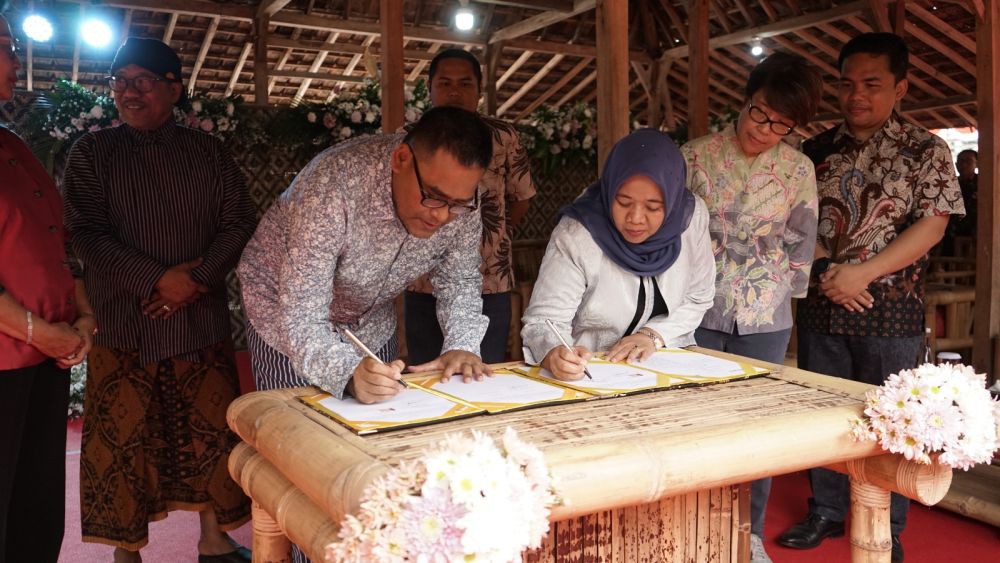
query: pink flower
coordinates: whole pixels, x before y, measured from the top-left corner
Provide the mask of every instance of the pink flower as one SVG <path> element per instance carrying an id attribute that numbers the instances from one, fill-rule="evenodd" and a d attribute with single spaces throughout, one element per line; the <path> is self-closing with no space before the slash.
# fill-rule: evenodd
<path id="1" fill-rule="evenodd" d="M 200 129 L 206 132 L 211 132 L 214 128 L 214 124 L 212 120 L 208 118 L 200 120 Z"/>

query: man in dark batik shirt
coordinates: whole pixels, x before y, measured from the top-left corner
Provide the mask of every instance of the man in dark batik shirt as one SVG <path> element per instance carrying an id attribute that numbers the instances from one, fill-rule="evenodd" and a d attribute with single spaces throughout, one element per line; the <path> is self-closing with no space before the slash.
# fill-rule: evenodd
<path id="1" fill-rule="evenodd" d="M 489 325 L 480 347 L 480 355 L 487 364 L 506 360 L 507 343 L 511 320 L 511 293 L 515 286 L 513 262 L 513 230 L 527 211 L 536 192 L 530 173 L 530 159 L 513 124 L 487 116 L 481 116 L 493 134 L 493 150 L 491 162 L 480 182 L 482 228 L 481 255 L 483 314 L 489 318 Z M 470 53 L 461 49 L 449 49 L 439 53 L 430 64 L 428 86 L 433 107 L 457 107 L 476 112 L 480 98 L 482 77 L 479 61 Z M 436 357 L 442 352 L 443 337 L 436 312 L 436 302 L 429 276 L 424 276 L 412 283 L 405 294 L 405 320 L 408 355 L 412 363 L 424 363 Z"/>
<path id="2" fill-rule="evenodd" d="M 923 298 L 929 250 L 942 238 L 950 216 L 965 213 L 949 150 L 944 141 L 925 130 L 902 121 L 893 108 L 907 92 L 908 49 L 900 37 L 886 33 L 870 33 L 857 36 L 843 47 L 839 59 L 841 74 L 837 93 L 845 122 L 807 141 L 803 150 L 815 163 L 819 201 L 818 241 L 808 297 L 799 304 L 797 314 L 799 368 L 878 385 L 891 373 L 916 366 L 924 331 Z M 849 500 L 848 476 L 823 468 L 810 472 L 813 496 L 808 517 L 778 538 L 779 545 L 806 550 L 817 546 L 824 538 L 843 535 Z M 902 561 L 903 552 L 899 537 L 905 525 L 908 500 L 893 493 L 891 511 L 892 561 Z"/>

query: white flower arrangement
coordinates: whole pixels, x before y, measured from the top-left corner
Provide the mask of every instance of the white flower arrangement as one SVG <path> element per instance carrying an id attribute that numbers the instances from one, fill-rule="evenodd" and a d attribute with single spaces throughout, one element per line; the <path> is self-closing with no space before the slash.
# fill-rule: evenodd
<path id="1" fill-rule="evenodd" d="M 514 430 L 508 427 L 499 449 L 488 435 L 473 431 L 471 435 L 449 435 L 417 461 L 402 463 L 369 486 L 362 498 L 360 514 L 345 517 L 340 533 L 342 541 L 327 545 L 326 562 L 413 562 L 442 563 L 472 561 L 497 562 L 520 561 L 522 550 L 538 547 L 549 528 L 549 507 L 558 502 L 543 456 L 537 448 L 520 440 Z"/>
<path id="2" fill-rule="evenodd" d="M 852 435 L 859 440 L 876 440 L 886 450 L 904 455 L 907 459 L 926 464 L 932 463 L 932 455 L 936 455 L 938 462 L 950 467 L 965 470 L 978 463 L 988 462 L 999 446 L 1000 404 L 991 397 L 985 385 L 985 378 L 969 366 L 924 364 L 913 370 L 904 370 L 890 376 L 883 385 L 867 393 L 863 419 L 852 421 Z"/>

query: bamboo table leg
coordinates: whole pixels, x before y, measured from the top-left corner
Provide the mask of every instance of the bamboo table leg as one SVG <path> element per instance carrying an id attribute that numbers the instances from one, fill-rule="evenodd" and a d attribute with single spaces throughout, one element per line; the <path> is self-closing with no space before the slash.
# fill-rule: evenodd
<path id="1" fill-rule="evenodd" d="M 890 563 L 891 557 L 890 508 L 890 492 L 875 485 L 851 479 L 851 515 L 850 538 L 853 563 Z"/>
<path id="2" fill-rule="evenodd" d="M 256 502 L 252 503 L 252 525 L 253 539 L 252 550 L 254 563 L 291 563 L 291 543 L 273 518 Z"/>

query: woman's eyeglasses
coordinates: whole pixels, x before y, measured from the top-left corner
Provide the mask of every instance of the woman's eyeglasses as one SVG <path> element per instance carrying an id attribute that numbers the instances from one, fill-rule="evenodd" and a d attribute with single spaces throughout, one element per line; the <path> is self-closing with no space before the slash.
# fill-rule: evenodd
<path id="1" fill-rule="evenodd" d="M 762 124 L 769 124 L 772 132 L 778 135 L 783 136 L 790 134 L 794 130 L 794 126 L 789 125 L 780 121 L 771 120 L 764 110 L 754 105 L 750 102 L 748 105 L 748 115 L 755 123 Z"/>

